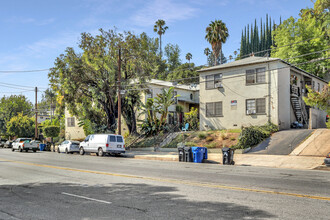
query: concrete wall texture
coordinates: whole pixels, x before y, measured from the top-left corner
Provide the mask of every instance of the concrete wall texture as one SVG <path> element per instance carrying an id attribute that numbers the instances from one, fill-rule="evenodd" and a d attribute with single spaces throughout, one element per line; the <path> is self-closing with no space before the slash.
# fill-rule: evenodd
<path id="1" fill-rule="evenodd" d="M 292 122 L 297 120 L 291 105 L 290 92 L 290 77 L 294 74 L 297 78 L 297 86 L 300 90 L 301 96 L 305 95 L 306 91 L 304 87 L 307 80 L 314 81 L 316 92 L 319 86 L 321 89 L 326 83 L 299 70 L 279 60 L 274 59 L 266 62 L 247 64 L 235 66 L 236 65 L 229 65 L 225 68 L 210 68 L 209 70 L 200 72 L 200 130 L 217 129 L 228 129 L 245 127 L 253 125 L 264 125 L 269 121 L 275 124 L 279 125 L 280 129 L 289 129 Z M 266 68 L 265 83 L 246 84 L 246 70 L 258 68 Z M 258 99 L 264 97 L 266 104 L 266 112 L 259 114 L 247 114 L 246 99 Z M 206 76 L 217 74 L 222 74 L 222 84 L 223 88 L 206 89 Z M 206 116 L 206 103 L 211 103 L 214 102 L 222 102 L 222 116 Z M 324 127 L 320 120 L 316 120 L 315 128 Z M 324 112 L 316 112 L 318 118 L 323 118 Z"/>

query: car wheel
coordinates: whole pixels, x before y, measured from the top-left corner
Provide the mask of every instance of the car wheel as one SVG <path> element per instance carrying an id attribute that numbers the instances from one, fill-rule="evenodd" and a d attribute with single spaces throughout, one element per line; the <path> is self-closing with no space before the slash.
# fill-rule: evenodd
<path id="1" fill-rule="evenodd" d="M 28 149 L 27 149 L 24 151 L 28 152 Z"/>
<path id="2" fill-rule="evenodd" d="M 101 148 L 99 148 L 98 151 L 98 156 L 103 157 L 104 155 L 103 149 Z"/>
<path id="3" fill-rule="evenodd" d="M 12 149 L 13 153 L 15 150 L 13 147 Z"/>
<path id="4" fill-rule="evenodd" d="M 23 150 L 20 146 L 19 148 L 19 152 L 22 152 Z"/>
<path id="5" fill-rule="evenodd" d="M 57 152 L 60 153 L 60 148 L 58 146 Z"/>
<path id="6" fill-rule="evenodd" d="M 67 147 L 65 150 L 66 155 L 67 154 L 69 153 Z"/>
<path id="7" fill-rule="evenodd" d="M 36 152 L 38 150 L 34 149 L 33 152 Z"/>
<path id="8" fill-rule="evenodd" d="M 84 147 L 80 147 L 79 153 L 81 154 L 79 155 L 84 155 L 85 153 L 85 152 L 83 148 Z"/>

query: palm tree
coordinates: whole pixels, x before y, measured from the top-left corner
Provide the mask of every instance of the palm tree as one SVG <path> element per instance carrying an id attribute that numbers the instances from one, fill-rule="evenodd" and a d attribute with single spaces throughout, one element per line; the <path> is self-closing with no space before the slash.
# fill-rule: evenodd
<path id="1" fill-rule="evenodd" d="M 162 57 L 162 42 L 161 37 L 165 32 L 168 28 L 168 26 L 165 26 L 165 21 L 161 19 L 160 19 L 156 21 L 154 27 L 154 32 L 155 32 L 159 35 L 160 45 L 160 57 Z"/>
<path id="2" fill-rule="evenodd" d="M 190 64 L 190 60 L 192 59 L 192 54 L 191 53 L 187 53 L 185 58 L 189 61 Z"/>
<path id="3" fill-rule="evenodd" d="M 205 48 L 204 51 L 205 56 L 206 54 L 207 60 L 207 64 L 208 62 L 208 58 L 211 52 L 209 48 Z"/>
<path id="4" fill-rule="evenodd" d="M 227 39 L 228 35 L 229 36 L 227 27 L 226 27 L 225 23 L 222 22 L 222 20 L 215 20 L 214 22 L 212 21 L 206 29 L 206 34 L 205 39 L 210 43 L 212 47 L 212 51 L 215 59 L 214 60 L 214 65 L 218 65 L 218 59 L 219 53 L 221 57 L 222 46 L 222 43 L 225 43 Z M 219 59 L 222 60 L 221 58 Z"/>
<path id="5" fill-rule="evenodd" d="M 171 87 L 168 89 L 163 89 L 161 93 L 156 95 L 158 96 L 156 97 L 155 98 L 155 102 L 159 111 L 160 115 L 161 113 L 160 124 L 161 126 L 166 124 L 166 121 L 168 113 L 168 108 L 175 103 L 175 98 L 179 96 L 178 95 L 174 96 L 174 89 L 175 88 Z"/>
<path id="6" fill-rule="evenodd" d="M 233 56 L 231 54 L 229 57 L 229 60 L 232 60 L 233 58 Z"/>

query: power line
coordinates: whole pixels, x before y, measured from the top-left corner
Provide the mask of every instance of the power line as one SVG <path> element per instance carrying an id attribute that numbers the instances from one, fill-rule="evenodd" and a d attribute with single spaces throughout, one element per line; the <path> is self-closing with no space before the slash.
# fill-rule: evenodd
<path id="1" fill-rule="evenodd" d="M 51 70 L 49 67 L 48 69 L 44 69 L 32 70 L 0 70 L 0 73 L 19 73 L 34 72 L 42 72 Z"/>
<path id="2" fill-rule="evenodd" d="M 320 62 L 321 61 L 330 59 L 330 57 L 325 58 L 316 60 L 309 61 L 300 63 L 292 64 L 290 65 L 302 65 L 308 63 Z M 223 77 L 222 80 L 226 79 L 242 77 L 245 77 L 245 73 L 243 72 L 238 75 L 226 77 Z M 264 71 L 265 73 L 271 71 L 283 69 L 287 68 L 291 68 L 288 66 L 284 66 L 286 67 L 282 67 L 266 70 Z M 149 89 L 147 88 L 137 88 L 135 89 L 124 89 L 122 90 L 129 91 L 136 91 L 140 90 L 140 91 Z M 146 83 L 140 84 L 138 84 L 138 86 L 143 85 L 148 85 L 153 84 L 155 83 L 147 82 Z M 212 81 L 214 80 L 202 80 L 204 81 L 200 81 L 197 83 L 202 83 Z M 197 77 L 192 77 L 186 78 L 184 79 L 189 79 L 200 78 L 198 75 Z M 237 71 L 229 71 L 231 72 L 226 72 L 226 74 L 231 73 L 237 73 Z M 135 85 L 125 85 L 128 86 L 137 86 Z M 182 79 L 177 79 L 177 81 L 180 81 Z"/>
<path id="3" fill-rule="evenodd" d="M 328 47 L 327 49 L 313 52 L 304 54 L 294 57 L 293 57 L 282 59 L 283 61 L 299 57 L 307 56 L 312 54 L 321 53 L 325 51 L 326 51 L 330 50 Z M 198 76 L 194 76 L 196 77 L 190 77 L 177 79 L 166 81 L 169 82 L 173 82 L 180 81 L 188 79 L 196 79 L 200 77 Z M 293 65 L 302 65 L 308 63 L 313 63 L 309 61 L 301 63 L 296 63 L 290 64 Z M 133 85 L 129 84 L 127 85 L 121 85 L 121 87 L 132 87 L 137 85 Z M 314 60 L 311 61 L 315 62 L 326 60 L 330 58 L 328 57 L 329 58 Z M 140 85 L 144 85 L 151 84 L 153 83 L 148 82 L 137 84 Z M 259 59 L 263 59 L 265 57 L 258 57 Z M 183 70 L 190 69 L 192 68 L 187 68 L 185 69 L 180 69 Z M 203 65 L 199 66 L 197 67 L 200 67 L 205 66 Z M 175 72 L 175 70 L 170 72 L 169 73 Z M 232 71 L 235 72 L 237 71 Z M 235 75 L 234 77 L 236 77 Z"/>

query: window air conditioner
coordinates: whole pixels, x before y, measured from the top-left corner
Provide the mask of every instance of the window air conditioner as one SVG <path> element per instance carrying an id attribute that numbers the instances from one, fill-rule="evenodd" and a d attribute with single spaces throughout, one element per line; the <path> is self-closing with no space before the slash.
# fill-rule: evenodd
<path id="1" fill-rule="evenodd" d="M 223 88 L 223 87 L 222 83 L 216 83 L 215 86 L 215 88 Z"/>
<path id="2" fill-rule="evenodd" d="M 252 109 L 248 110 L 247 111 L 248 116 L 249 115 L 252 114 L 256 114 L 256 110 L 250 110 Z"/>

